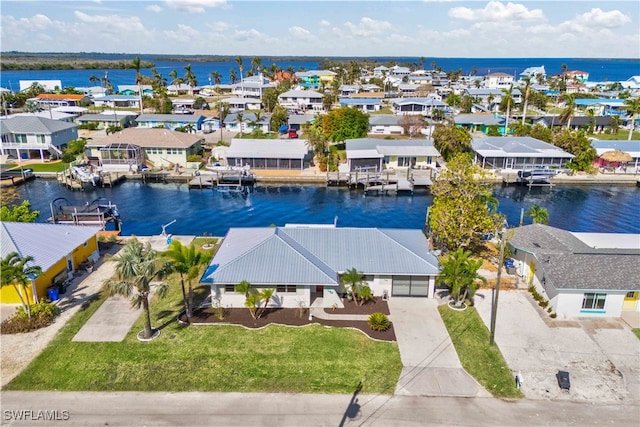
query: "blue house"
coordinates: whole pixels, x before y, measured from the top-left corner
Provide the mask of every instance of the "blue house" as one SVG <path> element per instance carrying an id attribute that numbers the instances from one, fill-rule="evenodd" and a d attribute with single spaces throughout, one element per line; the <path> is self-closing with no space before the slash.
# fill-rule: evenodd
<path id="1" fill-rule="evenodd" d="M 192 127 L 194 131 L 199 131 L 203 130 L 203 125 L 205 117 L 201 115 L 181 114 L 140 114 L 136 120 L 139 128 L 165 128 L 175 130 L 179 128 Z"/>

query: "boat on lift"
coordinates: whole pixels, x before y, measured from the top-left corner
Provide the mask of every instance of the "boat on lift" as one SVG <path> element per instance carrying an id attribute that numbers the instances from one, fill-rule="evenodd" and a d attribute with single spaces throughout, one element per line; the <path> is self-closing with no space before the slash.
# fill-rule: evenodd
<path id="1" fill-rule="evenodd" d="M 97 225 L 106 230 L 111 224 L 115 230 L 119 231 L 121 228 L 121 221 L 120 214 L 116 205 L 103 198 L 98 198 L 91 202 L 84 205 L 73 205 L 65 198 L 61 197 L 54 200 L 50 203 L 51 217 L 47 219 L 49 223 L 83 225 Z"/>

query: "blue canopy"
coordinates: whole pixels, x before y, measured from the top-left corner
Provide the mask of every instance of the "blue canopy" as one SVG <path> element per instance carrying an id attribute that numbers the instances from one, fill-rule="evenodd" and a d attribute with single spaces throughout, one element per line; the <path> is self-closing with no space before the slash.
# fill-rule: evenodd
<path id="1" fill-rule="evenodd" d="M 285 124 L 284 124 L 279 127 L 279 132 L 282 133 L 287 132 L 289 128 L 289 126 Z"/>

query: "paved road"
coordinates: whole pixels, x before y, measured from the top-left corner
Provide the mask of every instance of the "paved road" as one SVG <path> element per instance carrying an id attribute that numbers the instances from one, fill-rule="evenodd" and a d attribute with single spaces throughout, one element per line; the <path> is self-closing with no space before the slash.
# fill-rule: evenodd
<path id="1" fill-rule="evenodd" d="M 46 425 L 83 426 L 337 426 L 407 426 L 456 425 L 501 426 L 573 425 L 588 426 L 613 425 L 620 426 L 637 426 L 640 409 L 637 405 L 595 405 L 570 402 L 525 400 L 509 402 L 491 398 L 421 397 L 399 396 L 215 393 L 163 393 L 116 392 L 108 393 L 76 392 L 2 392 L 2 426 Z M 48 411 L 46 416 L 58 417 L 59 421 L 33 420 L 39 416 L 44 417 L 44 413 L 37 411 Z M 21 414 L 27 421 L 16 421 Z"/>

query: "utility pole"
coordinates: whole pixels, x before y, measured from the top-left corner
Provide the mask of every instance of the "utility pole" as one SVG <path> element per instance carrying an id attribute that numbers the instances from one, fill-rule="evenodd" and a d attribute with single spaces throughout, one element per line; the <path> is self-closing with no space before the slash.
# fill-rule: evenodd
<path id="1" fill-rule="evenodd" d="M 496 285 L 493 294 L 491 312 L 490 339 L 490 345 L 494 344 L 496 322 L 498 303 L 498 299 L 500 287 L 501 275 L 502 268 L 504 261 L 504 251 L 505 241 L 504 230 L 500 232 L 500 244 L 499 261 L 497 274 Z"/>

